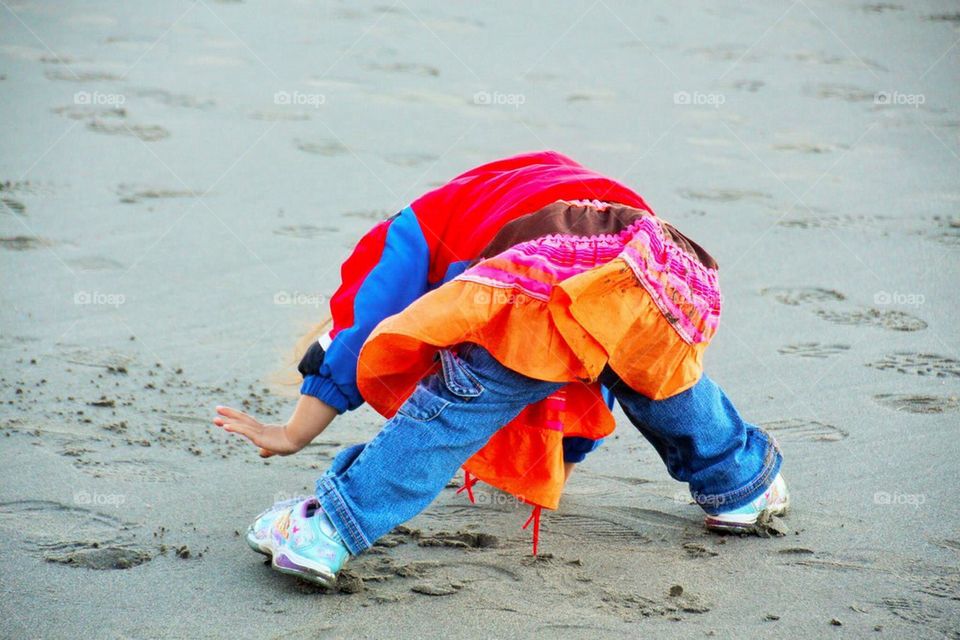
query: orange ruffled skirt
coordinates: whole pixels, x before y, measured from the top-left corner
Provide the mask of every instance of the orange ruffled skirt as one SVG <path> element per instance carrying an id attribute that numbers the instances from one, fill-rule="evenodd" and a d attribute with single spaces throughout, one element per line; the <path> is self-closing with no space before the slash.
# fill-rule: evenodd
<path id="1" fill-rule="evenodd" d="M 453 280 L 424 295 L 405 310 L 380 322 L 366 342 L 359 357 L 358 384 L 363 397 L 384 416 L 392 416 L 423 377 L 437 371 L 436 352 L 467 342 L 481 345 L 504 366 L 534 379 L 568 383 L 548 399 L 530 406 L 501 430 L 463 466 L 472 475 L 533 505 L 556 509 L 564 483 L 562 439 L 565 435 L 599 439 L 613 433 L 614 421 L 595 380 L 608 365 L 633 389 L 653 399 L 667 398 L 694 385 L 702 373 L 702 354 L 717 327 L 721 305 L 715 263 L 674 229 L 649 212 L 619 207 L 623 226 L 617 233 L 578 235 L 555 233 L 524 241 L 478 263 Z M 558 203 L 554 211 L 525 222 L 546 225 L 561 205 L 569 218 L 571 203 Z M 584 207 L 583 216 L 611 215 L 602 208 Z"/>

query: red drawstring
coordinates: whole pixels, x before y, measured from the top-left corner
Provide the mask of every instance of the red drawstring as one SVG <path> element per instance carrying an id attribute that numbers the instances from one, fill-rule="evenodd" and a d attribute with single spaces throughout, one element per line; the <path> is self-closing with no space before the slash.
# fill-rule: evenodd
<path id="1" fill-rule="evenodd" d="M 456 495 L 466 491 L 469 499 L 472 504 L 475 504 L 475 500 L 472 488 L 478 482 L 478 478 L 465 469 L 464 472 L 464 485 L 456 491 Z"/>
<path id="2" fill-rule="evenodd" d="M 540 519 L 542 507 L 538 505 L 534 507 L 530 516 L 522 528 L 524 531 L 533 522 L 533 554 L 536 558 L 538 549 L 540 524 Z"/>

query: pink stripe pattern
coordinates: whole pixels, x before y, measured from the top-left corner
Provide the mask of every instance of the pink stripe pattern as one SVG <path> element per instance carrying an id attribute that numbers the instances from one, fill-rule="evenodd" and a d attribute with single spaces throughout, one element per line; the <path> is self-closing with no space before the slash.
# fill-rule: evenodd
<path id="1" fill-rule="evenodd" d="M 640 284 L 652 298 L 658 308 L 684 341 L 693 344 L 709 341 L 718 329 L 721 306 L 721 298 L 716 269 L 709 268 L 671 240 L 655 215 L 640 217 L 618 234 L 601 234 L 588 237 L 554 234 L 521 243 L 472 267 L 456 278 L 503 290 L 508 290 L 545 302 L 549 302 L 554 286 L 569 278 L 619 258 L 627 264 Z"/>

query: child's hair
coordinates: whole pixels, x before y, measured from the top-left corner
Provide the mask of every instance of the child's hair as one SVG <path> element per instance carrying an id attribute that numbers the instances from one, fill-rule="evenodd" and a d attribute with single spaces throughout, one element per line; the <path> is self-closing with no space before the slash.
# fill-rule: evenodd
<path id="1" fill-rule="evenodd" d="M 296 368 L 309 347 L 321 335 L 330 329 L 332 325 L 332 316 L 314 325 L 295 342 L 291 355 L 285 358 L 283 368 L 269 377 L 270 386 L 279 387 L 276 390 L 283 395 L 289 395 L 290 387 L 298 387 L 303 379 Z"/>

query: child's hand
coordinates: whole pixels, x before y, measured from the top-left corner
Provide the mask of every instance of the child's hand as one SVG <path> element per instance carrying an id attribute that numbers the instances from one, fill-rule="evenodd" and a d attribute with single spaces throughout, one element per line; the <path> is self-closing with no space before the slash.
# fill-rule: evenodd
<path id="1" fill-rule="evenodd" d="M 304 447 L 290 439 L 285 425 L 265 425 L 245 413 L 223 406 L 216 407 L 218 415 L 212 422 L 226 431 L 244 436 L 260 449 L 260 456 L 265 458 L 276 454 L 283 455 L 289 455 L 299 451 Z"/>

